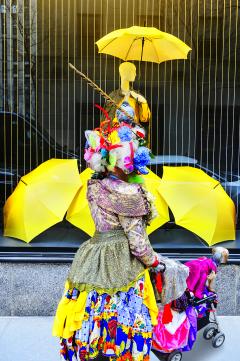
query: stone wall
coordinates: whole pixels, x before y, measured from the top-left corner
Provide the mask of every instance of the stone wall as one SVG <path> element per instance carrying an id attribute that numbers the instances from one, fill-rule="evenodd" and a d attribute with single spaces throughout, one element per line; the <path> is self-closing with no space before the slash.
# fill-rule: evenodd
<path id="1" fill-rule="evenodd" d="M 65 279 L 71 263 L 24 263 L 2 262 L 0 265 L 0 316 L 49 316 L 54 315 L 57 305 L 63 293 Z M 218 315 L 240 315 L 240 266 L 231 265 L 221 266 L 218 273 L 216 285 L 216 290 L 219 296 L 219 300 Z"/>

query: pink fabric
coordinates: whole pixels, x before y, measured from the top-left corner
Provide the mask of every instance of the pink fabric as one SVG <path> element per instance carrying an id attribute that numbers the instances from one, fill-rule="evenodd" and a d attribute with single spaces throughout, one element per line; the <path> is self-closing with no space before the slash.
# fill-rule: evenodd
<path id="1" fill-rule="evenodd" d="M 185 264 L 189 269 L 189 275 L 187 279 L 187 285 L 189 290 L 194 293 L 195 297 L 200 298 L 204 297 L 203 296 L 204 290 L 206 283 L 208 275 L 213 271 L 216 273 L 217 271 L 217 267 L 213 260 L 206 257 L 202 257 L 185 263 Z"/>
<path id="2" fill-rule="evenodd" d="M 174 334 L 171 334 L 166 328 L 162 321 L 163 312 L 159 310 L 158 319 L 158 325 L 154 327 L 153 332 L 153 334 L 152 347 L 157 350 L 168 353 L 168 352 L 172 352 L 174 350 L 182 348 L 186 346 L 188 342 L 188 337 L 189 333 L 190 325 L 188 318 L 185 318 L 185 319 L 182 324 L 178 327 Z"/>

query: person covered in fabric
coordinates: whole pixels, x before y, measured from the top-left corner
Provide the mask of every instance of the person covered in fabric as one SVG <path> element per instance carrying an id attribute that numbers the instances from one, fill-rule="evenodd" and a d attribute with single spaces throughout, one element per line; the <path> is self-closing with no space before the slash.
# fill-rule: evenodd
<path id="1" fill-rule="evenodd" d="M 87 194 L 90 210 L 96 226 L 96 234 L 81 246 L 76 253 L 65 283 L 65 290 L 57 308 L 53 326 L 53 335 L 60 338 L 60 351 L 62 360 L 85 360 L 102 356 L 117 360 L 148 361 L 151 347 L 153 326 L 157 323 L 158 310 L 149 274 L 148 268 L 152 267 L 160 271 L 164 268 L 150 244 L 145 228 L 155 214 L 154 205 L 150 203 L 147 193 L 140 183 L 140 174 L 147 174 L 146 166 L 150 160 L 150 150 L 143 146 L 144 131 L 136 125 L 132 125 L 122 122 L 112 128 L 109 121 L 107 129 L 105 124 L 97 130 L 86 131 L 85 159 L 95 173 L 88 183 Z"/>
<path id="2" fill-rule="evenodd" d="M 205 257 L 201 257 L 197 259 L 186 262 L 185 264 L 189 269 L 189 275 L 187 279 L 187 284 L 188 288 L 194 295 L 196 297 L 200 299 L 203 298 L 206 285 L 208 283 L 208 291 L 214 291 L 212 286 L 216 275 L 219 264 L 223 263 L 227 263 L 229 253 L 227 249 L 222 247 L 214 247 L 212 250 L 212 257 L 210 258 Z"/>

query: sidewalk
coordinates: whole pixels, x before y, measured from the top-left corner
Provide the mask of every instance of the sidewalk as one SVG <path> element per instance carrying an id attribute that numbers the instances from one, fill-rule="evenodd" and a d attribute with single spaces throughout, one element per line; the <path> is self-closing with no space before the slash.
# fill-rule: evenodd
<path id="1" fill-rule="evenodd" d="M 58 353 L 58 339 L 51 336 L 51 330 L 53 317 L 0 317 L 0 345 L 1 355 L 0 359 L 6 361 L 59 361 L 60 357 Z M 214 349 L 209 341 L 205 341 L 202 337 L 202 332 L 199 332 L 197 341 L 192 351 L 183 355 L 182 361 L 238 361 L 240 352 L 240 316 L 221 316 L 219 319 L 222 331 L 226 334 L 226 340 L 223 346 L 218 349 Z M 151 361 L 157 361 L 156 357 L 152 354 Z"/>

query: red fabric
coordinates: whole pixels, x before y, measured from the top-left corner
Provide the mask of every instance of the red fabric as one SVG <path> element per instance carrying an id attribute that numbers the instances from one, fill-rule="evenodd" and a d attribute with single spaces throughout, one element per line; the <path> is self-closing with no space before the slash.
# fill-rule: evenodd
<path id="1" fill-rule="evenodd" d="M 171 322 L 173 318 L 173 316 L 171 310 L 171 304 L 166 304 L 164 307 L 164 309 L 162 319 L 163 324 L 167 324 Z"/>
<path id="2" fill-rule="evenodd" d="M 156 260 L 154 262 L 151 266 L 152 267 L 156 267 L 159 263 L 159 261 L 156 257 Z"/>
<path id="3" fill-rule="evenodd" d="M 162 291 L 162 276 L 160 272 L 158 272 L 155 276 L 156 287 L 159 293 L 163 292 Z"/>

